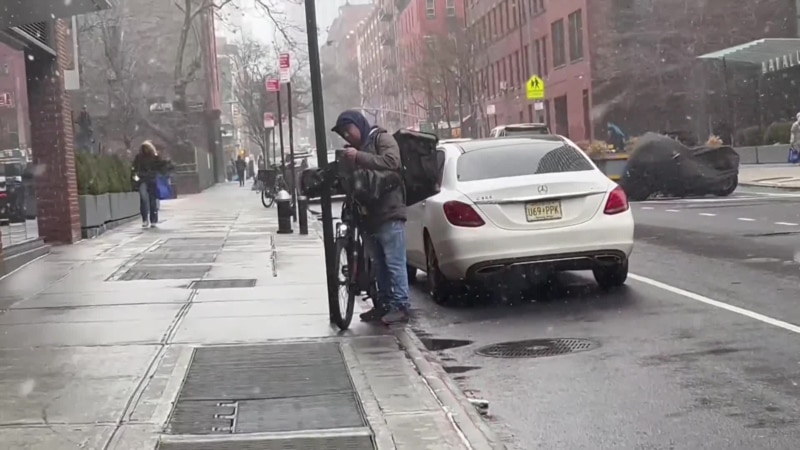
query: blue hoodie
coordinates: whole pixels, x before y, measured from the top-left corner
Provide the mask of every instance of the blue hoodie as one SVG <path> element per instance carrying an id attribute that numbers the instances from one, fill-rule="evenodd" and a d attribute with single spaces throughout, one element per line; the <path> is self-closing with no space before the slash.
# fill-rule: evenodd
<path id="1" fill-rule="evenodd" d="M 337 119 L 336 124 L 331 130 L 341 135 L 344 127 L 351 124 L 355 125 L 359 131 L 361 136 L 361 140 L 359 148 L 363 148 L 367 141 L 372 127 L 369 122 L 363 114 L 356 110 L 347 110 L 342 112 Z"/>

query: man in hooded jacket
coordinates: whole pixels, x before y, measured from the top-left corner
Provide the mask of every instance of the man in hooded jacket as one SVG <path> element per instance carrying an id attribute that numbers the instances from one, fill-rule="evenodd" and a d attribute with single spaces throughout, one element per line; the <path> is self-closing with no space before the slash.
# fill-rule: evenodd
<path id="1" fill-rule="evenodd" d="M 409 293 L 406 257 L 405 224 L 406 219 L 405 188 L 402 184 L 384 193 L 378 202 L 368 208 L 362 220 L 366 233 L 370 239 L 372 256 L 375 264 L 379 295 L 380 299 L 374 299 L 374 308 L 360 315 L 363 321 L 380 321 L 387 325 L 405 322 L 409 319 Z M 358 111 L 349 110 L 340 114 L 332 130 L 338 134 L 353 147 L 344 152 L 346 158 L 360 168 L 379 172 L 384 171 L 400 172 L 402 168 L 399 146 L 393 136 L 384 129 L 371 126 L 366 118 Z"/>

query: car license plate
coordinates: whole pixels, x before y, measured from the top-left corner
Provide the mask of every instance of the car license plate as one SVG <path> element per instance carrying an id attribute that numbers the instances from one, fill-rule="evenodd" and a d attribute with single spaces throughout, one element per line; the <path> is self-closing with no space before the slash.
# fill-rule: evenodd
<path id="1" fill-rule="evenodd" d="M 562 218 L 562 210 L 560 201 L 549 201 L 543 202 L 529 203 L 525 205 L 526 218 L 528 222 L 542 221 L 547 220 L 556 220 Z"/>

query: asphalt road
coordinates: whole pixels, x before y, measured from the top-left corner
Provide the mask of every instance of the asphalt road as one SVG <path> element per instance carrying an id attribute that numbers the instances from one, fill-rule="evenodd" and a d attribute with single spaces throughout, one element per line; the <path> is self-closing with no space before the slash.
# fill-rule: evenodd
<path id="1" fill-rule="evenodd" d="M 440 307 L 417 287 L 412 290 L 416 331 L 421 337 L 468 340 L 469 345 L 436 352 L 468 395 L 490 401 L 489 420 L 511 449 L 797 449 L 800 438 L 800 277 L 800 195 L 762 190 L 740 190 L 732 197 L 720 199 L 659 200 L 634 204 L 637 243 L 631 263 L 631 277 L 625 288 L 609 293 L 598 290 L 589 274 L 571 273 L 561 275 L 551 291 L 513 302 L 486 299 L 470 306 Z M 508 341 L 556 338 L 589 339 L 599 346 L 588 351 L 541 358 L 502 359 L 476 355 L 478 347 Z"/>

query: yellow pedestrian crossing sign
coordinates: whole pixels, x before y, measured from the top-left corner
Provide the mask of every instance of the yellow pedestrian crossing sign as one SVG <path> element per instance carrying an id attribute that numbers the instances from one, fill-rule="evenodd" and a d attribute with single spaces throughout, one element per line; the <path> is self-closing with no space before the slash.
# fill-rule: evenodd
<path id="1" fill-rule="evenodd" d="M 545 84 L 543 79 L 538 76 L 534 75 L 528 81 L 526 86 L 527 96 L 527 100 L 540 100 L 545 98 Z"/>

